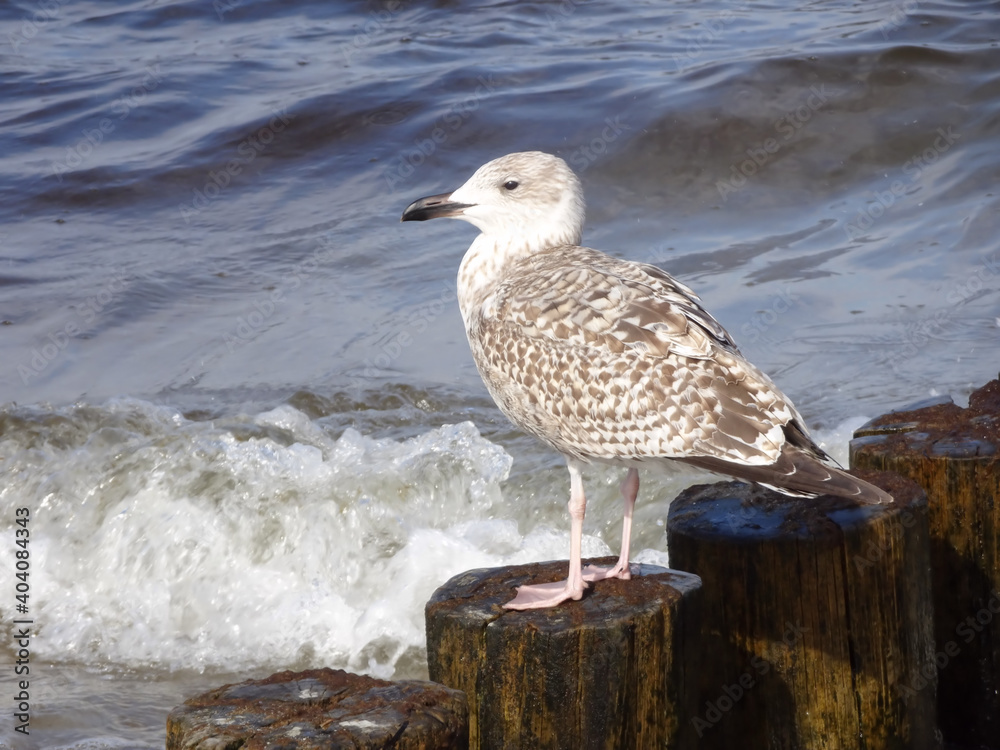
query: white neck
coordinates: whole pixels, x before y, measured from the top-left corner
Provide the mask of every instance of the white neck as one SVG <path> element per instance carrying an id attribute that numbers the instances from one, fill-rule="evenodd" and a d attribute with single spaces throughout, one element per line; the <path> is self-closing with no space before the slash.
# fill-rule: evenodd
<path id="1" fill-rule="evenodd" d="M 502 278 L 504 270 L 509 264 L 524 256 L 533 253 L 534 249 L 526 245 L 521 237 L 516 243 L 510 238 L 501 239 L 485 234 L 479 234 L 466 252 L 459 268 L 457 292 L 460 309 L 467 328 L 471 313 L 492 291 Z"/>
<path id="2" fill-rule="evenodd" d="M 538 232 L 530 235 L 523 232 L 496 234 L 482 233 L 478 235 L 464 255 L 458 274 L 458 300 L 467 329 L 471 313 L 489 296 L 503 277 L 507 269 L 516 261 L 548 249 L 565 245 L 577 245 L 580 241 L 580 227 L 571 225 L 563 228 L 556 224 L 556 229 L 551 225 L 543 225 Z"/>

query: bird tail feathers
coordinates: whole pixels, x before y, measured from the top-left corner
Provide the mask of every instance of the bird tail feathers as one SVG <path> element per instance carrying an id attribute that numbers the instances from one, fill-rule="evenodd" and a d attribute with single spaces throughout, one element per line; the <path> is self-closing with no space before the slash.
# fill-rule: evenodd
<path id="1" fill-rule="evenodd" d="M 768 465 L 745 465 L 707 456 L 691 456 L 677 459 L 696 467 L 757 483 L 787 495 L 799 497 L 815 497 L 821 495 L 832 495 L 850 499 L 867 504 L 888 504 L 894 501 L 892 496 L 879 488 L 822 461 L 799 448 L 787 445 L 777 461 Z"/>

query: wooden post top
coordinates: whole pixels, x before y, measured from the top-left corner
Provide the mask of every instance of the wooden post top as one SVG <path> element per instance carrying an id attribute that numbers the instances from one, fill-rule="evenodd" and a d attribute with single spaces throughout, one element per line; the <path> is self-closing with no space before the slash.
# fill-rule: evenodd
<path id="1" fill-rule="evenodd" d="M 1000 378 L 988 383 L 971 394 L 969 405 L 965 410 L 953 403 L 950 396 L 916 404 L 903 410 L 891 412 L 875 418 L 855 431 L 855 439 L 850 442 L 852 455 L 863 448 L 900 456 L 915 455 L 955 459 L 970 458 L 982 458 L 995 456 L 1000 445 Z"/>
<path id="2" fill-rule="evenodd" d="M 466 695 L 442 685 L 420 680 L 392 682 L 327 668 L 299 672 L 283 671 L 267 678 L 222 686 L 190 699 L 170 713 L 167 720 L 167 750 L 206 750 L 242 747 L 348 747 L 363 750 L 391 747 L 405 750 L 468 748 L 468 713 Z"/>
<path id="3" fill-rule="evenodd" d="M 790 497 L 765 488 L 740 482 L 729 482 L 694 486 L 685 490 L 671 503 L 668 513 L 668 529 L 670 534 L 679 533 L 705 541 L 736 543 L 743 541 L 756 543 L 786 539 L 820 541 L 826 539 L 834 542 L 841 537 L 845 530 L 864 526 L 876 519 L 891 519 L 897 515 L 903 523 L 907 513 L 926 512 L 926 495 L 915 483 L 892 472 L 858 471 L 853 473 L 892 494 L 895 502 L 885 505 L 859 504 L 849 499 L 831 496 L 808 498 Z"/>
<path id="4" fill-rule="evenodd" d="M 582 600 L 566 602 L 552 609 L 519 611 L 503 609 L 503 604 L 510 600 L 516 587 L 524 584 L 547 583 L 565 578 L 567 561 L 561 560 L 498 568 L 470 570 L 455 576 L 435 591 L 426 606 L 427 615 L 452 610 L 452 615 L 484 622 L 503 618 L 544 631 L 559 631 L 593 621 L 598 622 L 623 612 L 662 608 L 665 602 L 671 602 L 700 587 L 700 579 L 693 574 L 645 564 L 632 564 L 633 576 L 630 580 L 609 579 L 590 584 Z M 613 565 L 618 558 L 610 557 L 584 560 L 584 564 Z"/>

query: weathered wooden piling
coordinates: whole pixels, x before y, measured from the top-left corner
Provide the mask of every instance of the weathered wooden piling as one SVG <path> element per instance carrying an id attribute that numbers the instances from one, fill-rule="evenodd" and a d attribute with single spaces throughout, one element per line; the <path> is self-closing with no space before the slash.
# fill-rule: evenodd
<path id="1" fill-rule="evenodd" d="M 652 566 L 641 566 L 641 573 L 628 581 L 610 580 L 593 583 L 581 601 L 565 603 L 554 609 L 520 612 L 501 609 L 519 584 L 555 581 L 566 576 L 566 561 L 468 572 L 455 577 L 437 590 L 425 608 L 430 679 L 466 692 L 469 703 L 471 748 L 562 748 L 578 750 L 589 748 L 694 748 L 686 684 L 694 670 L 691 659 L 696 659 L 700 582 L 696 576 Z"/>
<path id="2" fill-rule="evenodd" d="M 392 682 L 330 669 L 316 669 L 297 673 L 285 671 L 265 679 L 224 686 L 189 700 L 168 715 L 166 750 L 199 750 L 289 748 L 300 750 L 373 750 L 391 747 L 395 750 L 456 750 L 468 747 L 467 707 L 464 694 L 433 683 L 417 680 Z"/>
<path id="3" fill-rule="evenodd" d="M 668 520 L 668 545 L 671 567 L 696 573 L 703 579 L 701 660 L 695 712 L 688 720 L 696 730 L 699 748 L 736 748 L 864 750 L 935 748 L 935 688 L 932 644 L 926 496 L 915 483 L 893 475 L 867 473 L 863 477 L 895 495 L 894 505 L 862 506 L 837 498 L 799 499 L 738 482 L 691 487 L 671 503 Z M 902 688 L 920 684 L 909 696 Z"/>
<path id="4" fill-rule="evenodd" d="M 1000 380 L 994 380 L 972 394 L 967 410 L 948 402 L 882 415 L 856 431 L 850 448 L 851 466 L 897 472 L 914 480 L 927 491 L 932 563 L 932 585 L 935 614 L 935 653 L 939 684 L 938 716 L 946 740 L 968 746 L 1000 748 L 1000 504 Z"/>

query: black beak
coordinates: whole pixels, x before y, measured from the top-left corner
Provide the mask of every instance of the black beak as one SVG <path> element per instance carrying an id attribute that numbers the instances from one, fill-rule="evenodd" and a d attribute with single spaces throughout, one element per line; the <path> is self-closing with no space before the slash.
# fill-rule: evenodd
<path id="1" fill-rule="evenodd" d="M 449 200 L 452 194 L 448 193 L 421 198 L 415 201 L 408 206 L 402 214 L 401 221 L 424 221 L 430 219 L 442 217 L 453 217 L 459 215 L 464 209 L 469 208 L 471 204 L 456 203 Z"/>

